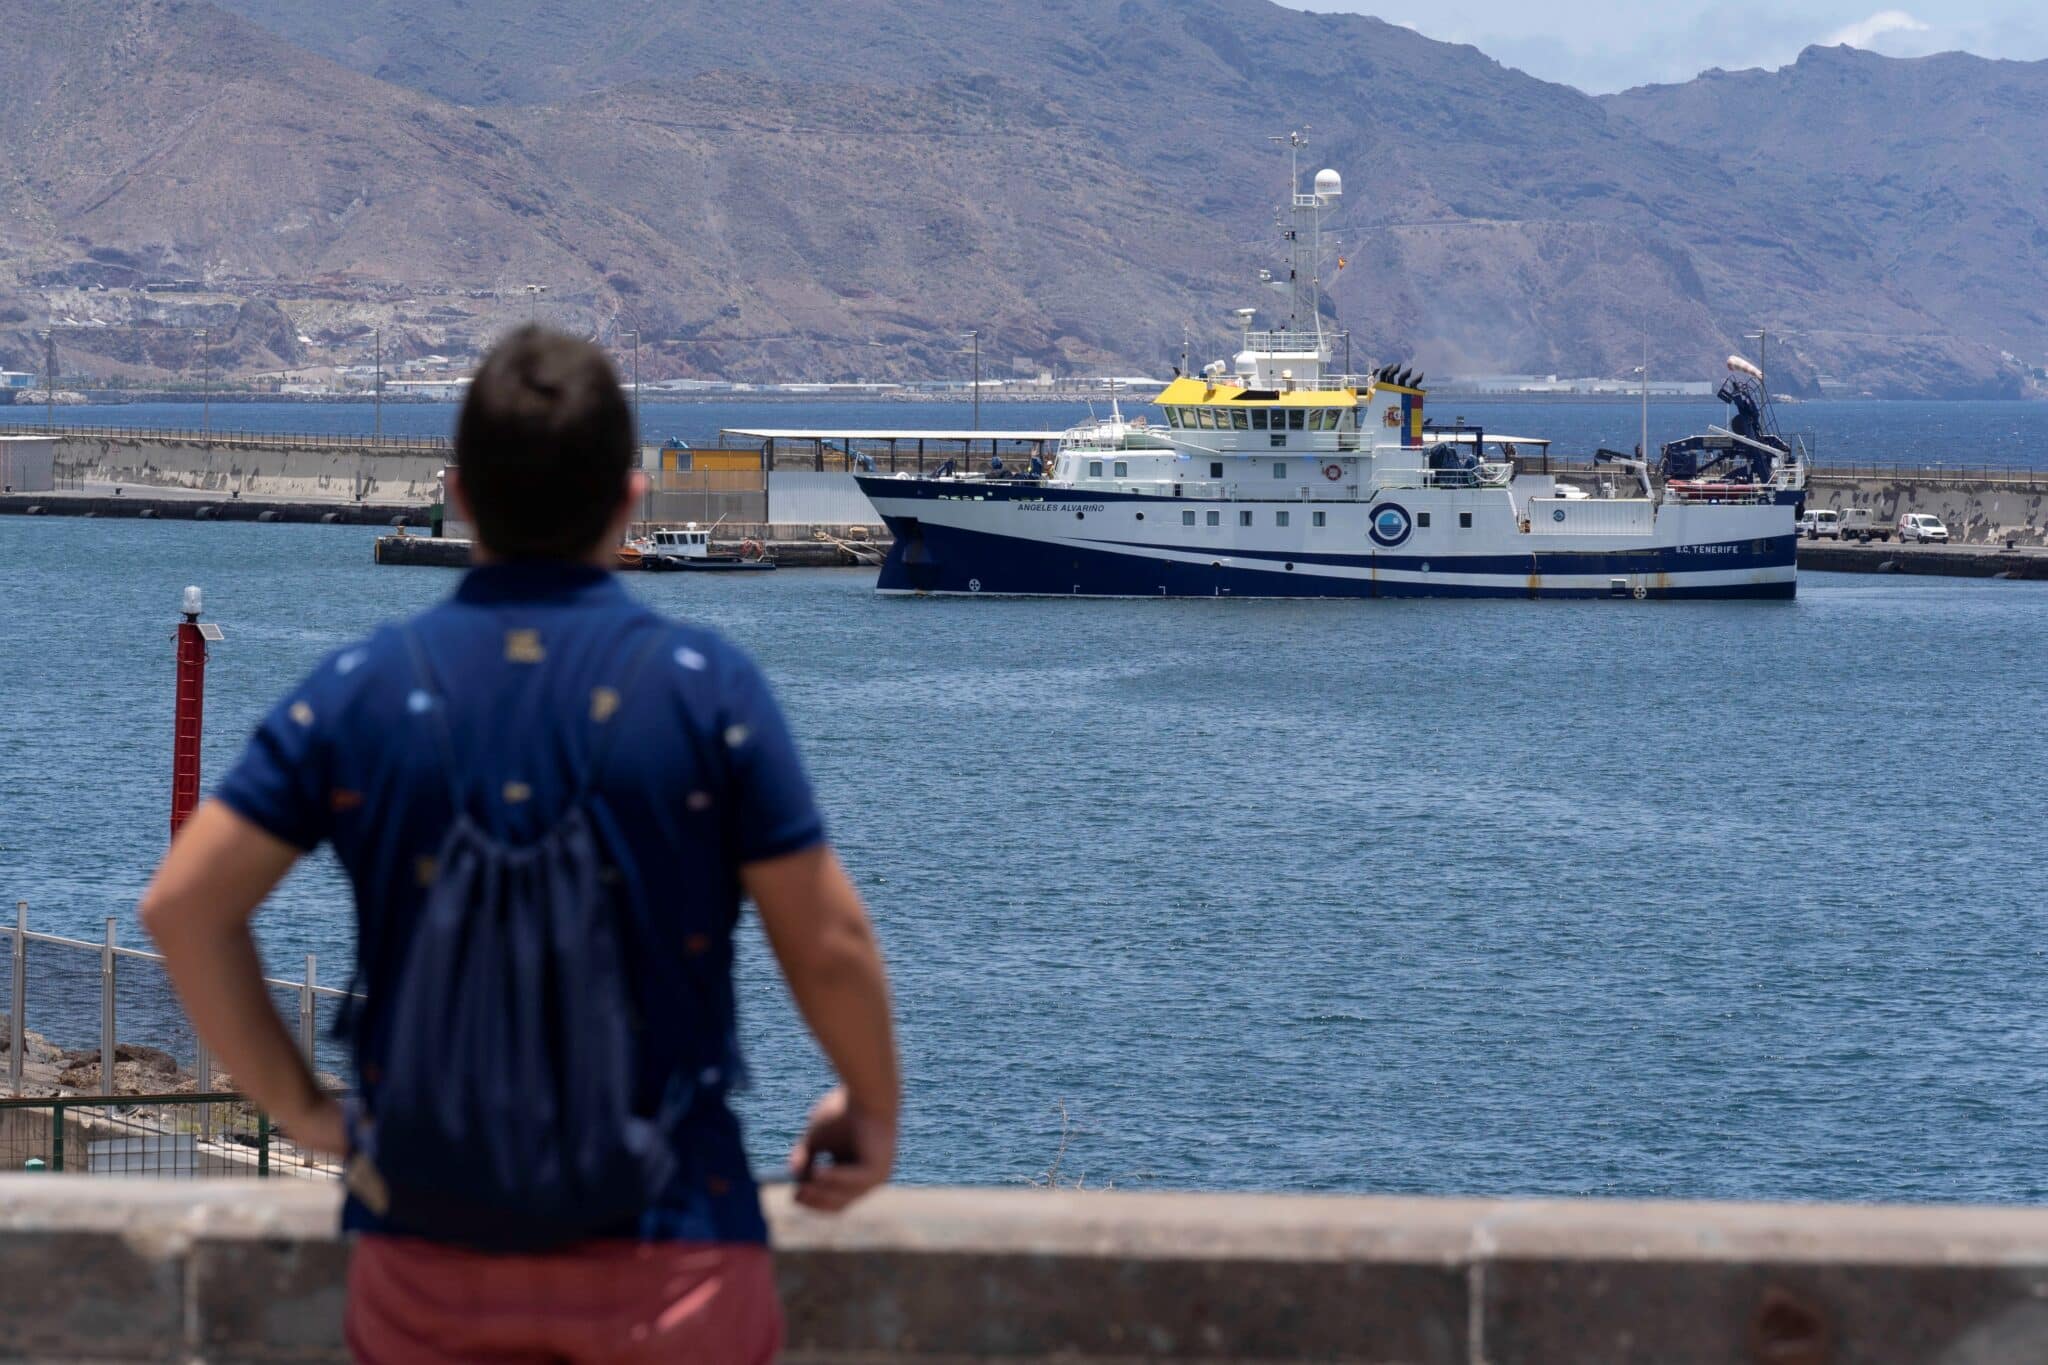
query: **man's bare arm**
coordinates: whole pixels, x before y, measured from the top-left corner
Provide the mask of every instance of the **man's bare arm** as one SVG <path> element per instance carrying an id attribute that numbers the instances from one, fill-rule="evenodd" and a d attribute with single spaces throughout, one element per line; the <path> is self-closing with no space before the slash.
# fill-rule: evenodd
<path id="1" fill-rule="evenodd" d="M 801 1013 L 842 1083 L 820 1101 L 790 1157 L 800 1204 L 837 1212 L 885 1181 L 893 1167 L 900 1085 L 885 968 L 860 897 L 831 849 L 823 845 L 742 868 L 742 881 L 759 912 L 772 948 Z"/>
<path id="2" fill-rule="evenodd" d="M 315 1081 L 268 998 L 259 956 L 248 925 L 256 910 L 296 862 L 301 853 L 215 800 L 201 805 L 178 833 L 141 902 L 140 919 L 165 957 L 167 970 L 198 1036 L 229 1071 L 236 1086 L 305 1146 L 339 1153 L 345 1144 L 339 1107 L 321 1095 Z"/>

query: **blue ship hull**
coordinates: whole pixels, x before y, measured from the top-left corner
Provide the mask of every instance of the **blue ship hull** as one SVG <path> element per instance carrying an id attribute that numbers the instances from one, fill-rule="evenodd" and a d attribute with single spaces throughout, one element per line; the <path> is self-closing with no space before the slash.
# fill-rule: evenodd
<path id="1" fill-rule="evenodd" d="M 1794 568 L 1797 538 L 1789 535 L 1731 545 L 1596 553 L 1541 553 L 1513 556 L 1422 557 L 1394 554 L 1260 556 L 1238 551 L 1227 564 L 1148 556 L 1144 544 L 1104 550 L 975 531 L 903 517 L 889 517 L 895 542 L 879 573 L 878 591 L 902 593 L 1122 597 L 1389 598 L 1398 597 L 1583 598 L 1637 595 L 1655 599 L 1792 599 L 1797 593 L 1792 573 L 1762 582 L 1699 581 L 1706 565 L 1720 581 L 1742 571 Z M 1600 587 L 1558 581 L 1589 576 L 1601 578 Z M 1618 592 L 1610 580 L 1628 581 Z"/>

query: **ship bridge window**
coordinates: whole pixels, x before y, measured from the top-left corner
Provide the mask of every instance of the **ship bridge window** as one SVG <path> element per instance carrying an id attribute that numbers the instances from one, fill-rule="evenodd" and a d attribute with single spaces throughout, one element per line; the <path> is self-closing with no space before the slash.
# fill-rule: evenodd
<path id="1" fill-rule="evenodd" d="M 1334 426 L 1334 419 L 1336 415 L 1334 410 L 1318 409 L 1312 413 L 1312 430 L 1321 431 L 1331 430 Z"/>
<path id="2" fill-rule="evenodd" d="M 1355 410 L 1346 409 L 1338 411 L 1336 426 L 1339 431 L 1346 431 L 1354 429 Z"/>
<path id="3" fill-rule="evenodd" d="M 1288 427 L 1292 430 L 1304 430 L 1306 410 L 1301 408 L 1288 409 Z"/>
<path id="4" fill-rule="evenodd" d="M 1094 478 L 1098 478 L 1102 477 L 1104 468 L 1102 461 L 1097 460 L 1095 461 L 1090 461 L 1088 467 L 1089 477 Z"/>
<path id="5" fill-rule="evenodd" d="M 1180 409 L 1176 407 L 1166 407 L 1165 413 L 1169 426 L 1173 428 L 1178 428 L 1182 425 Z"/>
<path id="6" fill-rule="evenodd" d="M 1240 409 L 1231 414 L 1233 429 L 1241 431 L 1249 430 L 1249 412 Z"/>
<path id="7" fill-rule="evenodd" d="M 1213 429 L 1215 424 L 1213 410 L 1208 408 L 1198 408 L 1196 412 L 1199 429 Z"/>
<path id="8" fill-rule="evenodd" d="M 1250 413 L 1252 429 L 1263 431 L 1268 428 L 1268 415 L 1266 409 L 1255 409 Z"/>

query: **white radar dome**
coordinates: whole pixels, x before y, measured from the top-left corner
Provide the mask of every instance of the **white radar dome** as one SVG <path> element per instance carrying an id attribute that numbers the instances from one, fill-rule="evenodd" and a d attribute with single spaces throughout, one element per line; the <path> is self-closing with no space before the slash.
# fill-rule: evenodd
<path id="1" fill-rule="evenodd" d="M 1340 174 L 1334 169 L 1326 168 L 1317 172 L 1314 181 L 1314 191 L 1317 196 L 1324 198 L 1336 198 L 1342 195 L 1342 182 Z"/>

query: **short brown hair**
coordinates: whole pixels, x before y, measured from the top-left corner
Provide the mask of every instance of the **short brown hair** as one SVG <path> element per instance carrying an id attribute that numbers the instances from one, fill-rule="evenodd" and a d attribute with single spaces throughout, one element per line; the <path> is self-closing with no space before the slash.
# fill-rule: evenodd
<path id="1" fill-rule="evenodd" d="M 455 460 L 480 542 L 496 555 L 518 559 L 580 559 L 595 549 L 610 523 L 636 455 L 631 409 L 604 351 L 589 342 L 527 324 L 498 343 L 485 358 L 469 386 L 455 429 Z"/>

